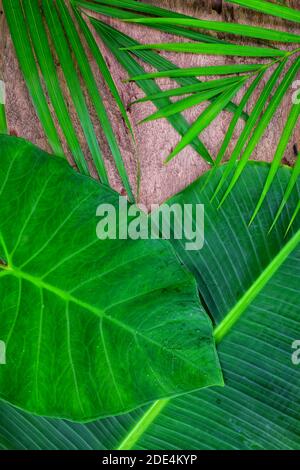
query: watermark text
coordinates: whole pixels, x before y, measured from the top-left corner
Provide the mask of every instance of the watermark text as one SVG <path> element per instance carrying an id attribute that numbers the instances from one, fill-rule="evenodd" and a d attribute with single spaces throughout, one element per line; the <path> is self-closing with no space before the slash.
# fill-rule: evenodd
<path id="1" fill-rule="evenodd" d="M 97 237 L 101 240 L 112 239 L 129 239 L 134 240 L 149 239 L 183 240 L 187 251 L 202 250 L 204 243 L 204 204 L 171 204 L 173 205 L 164 204 L 160 206 L 156 204 L 151 206 L 151 217 L 148 216 L 146 207 L 142 205 L 129 205 L 126 197 L 119 196 L 119 207 L 109 204 L 103 204 L 99 205 L 96 212 L 96 216 L 100 218 L 96 228 Z"/>

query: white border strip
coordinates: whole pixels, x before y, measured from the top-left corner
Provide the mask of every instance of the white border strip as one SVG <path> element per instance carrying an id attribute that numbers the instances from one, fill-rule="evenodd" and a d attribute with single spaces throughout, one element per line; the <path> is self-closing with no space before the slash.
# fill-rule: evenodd
<path id="1" fill-rule="evenodd" d="M 6 100 L 6 96 L 5 85 L 4 81 L 0 80 L 0 104 L 5 105 Z"/>

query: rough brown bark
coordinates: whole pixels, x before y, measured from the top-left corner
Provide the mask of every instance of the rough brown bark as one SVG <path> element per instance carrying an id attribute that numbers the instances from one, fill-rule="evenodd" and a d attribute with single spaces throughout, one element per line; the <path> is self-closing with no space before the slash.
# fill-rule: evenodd
<path id="1" fill-rule="evenodd" d="M 137 144 L 134 148 L 117 109 L 112 105 L 112 101 L 96 68 L 93 64 L 97 79 L 117 135 L 132 183 L 135 186 L 138 160 L 140 164 L 141 176 L 140 201 L 147 204 L 162 202 L 194 180 L 208 168 L 205 162 L 190 148 L 186 149 L 166 167 L 163 162 L 170 150 L 178 141 L 178 135 L 170 125 L 164 120 L 138 126 L 138 122 L 155 109 L 151 104 L 144 104 L 132 107 L 129 112 L 135 131 Z M 11 131 L 30 140 L 44 149 L 49 150 L 43 131 L 37 119 L 16 61 L 14 50 L 5 26 L 4 14 L 0 14 L 0 78 L 4 78 L 7 86 L 7 108 L 8 120 Z M 214 0 L 151 0 L 151 3 L 167 8 L 175 9 L 197 17 L 241 21 L 246 21 L 267 26 L 285 27 L 290 31 L 297 31 L 297 26 L 231 6 L 223 4 L 222 14 L 218 14 L 216 10 L 218 5 Z M 291 97 L 287 96 L 259 146 L 253 154 L 253 158 L 271 161 L 291 103 Z M 126 74 L 99 42 L 127 107 L 135 99 L 144 95 L 133 83 L 125 84 L 121 81 L 126 78 Z M 215 156 L 227 129 L 231 115 L 225 111 L 203 134 L 202 138 L 213 156 Z M 170 40 L 170 36 L 147 28 L 120 23 L 114 20 L 108 21 L 113 25 L 142 42 L 149 42 L 149 34 L 151 34 L 151 42 L 164 42 Z M 233 63 L 241 60 L 228 58 L 167 54 L 168 58 L 183 67 L 207 64 Z M 107 146 L 104 145 L 107 163 L 112 185 L 118 190 L 122 189 L 115 171 Z M 299 128 L 295 131 L 291 144 L 287 152 L 287 161 L 293 161 L 292 144 L 299 140 Z M 189 121 L 194 120 L 203 106 L 198 106 L 185 114 Z M 78 130 L 80 126 L 70 101 L 70 111 Z M 290 6 L 299 7 L 298 0 L 287 0 Z M 163 88 L 171 83 L 167 79 L 161 82 Z M 102 143 L 103 139 L 98 125 L 97 132 Z M 252 102 L 247 110 L 251 110 Z M 240 122 L 238 130 L 243 126 Z M 258 98 L 259 90 L 254 99 Z M 2 7 L 0 0 L 0 12 Z M 88 155 L 88 150 L 84 148 Z"/>

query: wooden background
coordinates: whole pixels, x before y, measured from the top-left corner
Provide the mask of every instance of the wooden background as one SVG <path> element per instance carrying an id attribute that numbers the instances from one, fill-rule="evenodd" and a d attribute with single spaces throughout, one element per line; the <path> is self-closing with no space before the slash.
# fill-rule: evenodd
<path id="1" fill-rule="evenodd" d="M 112 104 L 112 100 L 94 64 L 94 71 L 122 150 L 131 181 L 135 188 L 138 163 L 141 171 L 140 201 L 148 205 L 152 203 L 160 203 L 183 188 L 208 169 L 207 165 L 191 148 L 187 148 L 167 166 L 162 163 L 170 151 L 178 141 L 178 135 L 170 125 L 164 120 L 138 126 L 138 122 L 155 109 L 151 104 L 143 104 L 130 108 L 130 117 L 135 130 L 137 144 L 134 148 L 117 109 Z M 0 0 L 0 79 L 5 79 L 7 90 L 7 110 L 9 126 L 12 133 L 30 140 L 44 149 L 50 150 L 33 108 L 17 64 L 12 44 L 8 34 Z M 226 21 L 237 21 L 270 26 L 300 32 L 296 25 L 267 17 L 232 6 L 224 6 L 221 15 L 212 9 L 219 3 L 214 0 L 153 0 L 148 2 L 162 7 L 174 9 L 204 19 L 222 19 Z M 274 154 L 278 140 L 291 104 L 291 96 L 286 96 L 285 100 L 252 158 L 270 161 Z M 135 99 L 144 95 L 133 83 L 125 84 L 121 81 L 126 78 L 126 73 L 114 60 L 100 42 L 99 42 L 126 106 Z M 224 112 L 203 134 L 202 138 L 214 157 L 217 153 L 230 121 L 230 113 Z M 111 19 L 110 23 L 142 42 L 148 42 L 151 33 L 151 42 L 163 42 L 170 41 L 170 36 L 144 27 L 127 25 Z M 206 64 L 243 63 L 244 59 L 212 57 L 203 57 L 188 55 L 166 54 L 167 57 L 181 66 L 193 66 Z M 118 191 L 122 189 L 108 149 L 104 144 L 107 166 L 112 184 Z M 300 142 L 298 126 L 287 151 L 286 162 L 292 163 L 294 158 L 292 144 Z M 190 122 L 194 120 L 204 106 L 198 106 L 184 114 Z M 79 131 L 80 126 L 69 97 L 70 112 Z M 299 0 L 288 0 L 287 4 L 299 8 Z M 101 143 L 103 139 L 101 131 L 96 123 L 97 134 Z M 164 88 L 171 83 L 165 78 L 160 83 Z M 242 127 L 242 121 L 238 127 L 239 132 Z M 247 109 L 251 110 L 252 102 Z M 254 99 L 258 98 L 259 90 Z M 84 148 L 88 155 L 88 150 Z"/>

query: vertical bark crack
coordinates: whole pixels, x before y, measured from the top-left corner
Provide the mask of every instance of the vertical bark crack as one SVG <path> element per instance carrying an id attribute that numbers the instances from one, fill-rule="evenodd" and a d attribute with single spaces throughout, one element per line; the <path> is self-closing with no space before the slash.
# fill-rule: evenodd
<path id="1" fill-rule="evenodd" d="M 219 14 L 221 14 L 223 9 L 223 0 L 212 0 L 212 9 L 218 13 Z"/>

